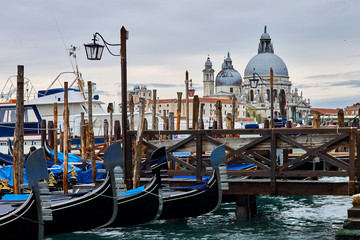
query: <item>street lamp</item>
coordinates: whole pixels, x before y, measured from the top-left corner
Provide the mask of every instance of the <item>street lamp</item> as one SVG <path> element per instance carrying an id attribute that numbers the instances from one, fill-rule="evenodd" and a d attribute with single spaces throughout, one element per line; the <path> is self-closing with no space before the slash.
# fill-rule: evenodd
<path id="1" fill-rule="evenodd" d="M 125 150 L 129 140 L 126 133 L 127 129 L 127 77 L 126 58 L 126 41 L 128 38 L 128 32 L 123 25 L 120 31 L 120 44 L 111 44 L 105 41 L 105 40 L 97 31 L 93 36 L 93 42 L 88 44 L 84 44 L 88 60 L 101 60 L 103 50 L 105 46 L 111 55 L 116 56 L 120 56 L 121 60 L 121 84 L 122 106 L 122 138 L 123 158 L 125 163 L 124 168 L 126 173 L 130 173 L 131 169 L 131 162 L 126 161 L 129 153 Z M 120 54 L 115 54 L 110 51 L 109 46 L 120 46 Z M 98 39 L 97 36 L 101 38 L 105 45 L 101 45 L 97 43 Z"/>
<path id="2" fill-rule="evenodd" d="M 270 88 L 271 108 L 271 128 L 274 128 L 274 104 L 273 87 L 273 70 L 274 69 L 270 68 Z M 256 88 L 258 84 L 260 78 L 263 84 L 266 84 L 259 74 L 255 72 L 254 71 L 253 76 L 249 81 L 250 81 L 250 87 L 252 88 Z M 259 79 L 255 78 L 255 76 L 258 76 Z"/>
<path id="3" fill-rule="evenodd" d="M 189 95 L 189 97 L 193 97 L 195 93 L 195 88 L 192 87 L 192 79 L 190 79 Z"/>

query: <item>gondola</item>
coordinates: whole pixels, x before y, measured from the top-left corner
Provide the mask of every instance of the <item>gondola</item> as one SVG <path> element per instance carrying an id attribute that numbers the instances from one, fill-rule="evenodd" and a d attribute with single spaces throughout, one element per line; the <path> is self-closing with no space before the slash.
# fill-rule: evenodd
<path id="1" fill-rule="evenodd" d="M 48 180 L 47 168 L 45 159 L 40 156 L 45 154 L 43 149 L 38 149 L 29 157 L 26 163 L 26 171 L 28 183 L 31 191 L 27 199 L 24 201 L 21 196 L 28 196 L 26 195 L 21 195 L 9 194 L 4 196 L 2 200 L 0 200 L 0 233 L 1 239 L 43 239 L 44 229 L 44 220 L 52 220 L 48 216 L 44 216 L 46 211 L 42 208 L 43 201 L 42 203 L 43 198 L 40 198 L 39 180 Z"/>
<path id="2" fill-rule="evenodd" d="M 210 158 L 213 170 L 213 174 L 208 180 L 200 181 L 186 187 L 172 187 L 168 189 L 163 189 L 163 208 L 159 219 L 172 219 L 190 217 L 194 217 L 214 211 L 220 206 L 222 199 L 222 190 L 228 190 L 227 180 L 225 146 L 221 145 L 216 148 L 213 151 Z"/>
<path id="3" fill-rule="evenodd" d="M 166 152 L 165 147 L 161 147 L 154 151 L 151 157 L 151 167 L 153 176 L 151 180 L 145 185 L 139 188 L 130 190 L 118 195 L 118 212 L 117 216 L 113 222 L 110 226 L 113 227 L 119 227 L 135 225 L 146 223 L 150 222 L 157 219 L 160 215 L 162 208 L 162 194 L 161 187 L 160 170 L 166 166 L 167 166 Z"/>
<path id="4" fill-rule="evenodd" d="M 105 227 L 112 223 L 117 215 L 117 205 L 115 175 L 123 170 L 119 167 L 122 160 L 121 147 L 120 142 L 115 142 L 107 148 L 104 154 L 104 166 L 107 172 L 107 176 L 101 185 L 90 192 L 69 194 L 57 196 L 53 196 L 51 199 L 51 206 L 48 208 L 52 211 L 53 221 L 45 223 L 45 235 L 50 235 L 68 232 L 89 230 L 102 227 Z"/>

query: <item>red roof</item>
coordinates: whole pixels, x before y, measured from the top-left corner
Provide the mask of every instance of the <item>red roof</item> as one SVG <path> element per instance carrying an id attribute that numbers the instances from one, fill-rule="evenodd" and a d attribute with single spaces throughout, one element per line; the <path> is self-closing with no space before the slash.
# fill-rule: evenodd
<path id="1" fill-rule="evenodd" d="M 339 111 L 338 107 L 337 109 L 319 108 L 310 108 L 310 111 L 313 112 L 318 112 L 322 115 L 327 114 L 333 115 L 337 115 L 338 113 L 338 109 Z"/>

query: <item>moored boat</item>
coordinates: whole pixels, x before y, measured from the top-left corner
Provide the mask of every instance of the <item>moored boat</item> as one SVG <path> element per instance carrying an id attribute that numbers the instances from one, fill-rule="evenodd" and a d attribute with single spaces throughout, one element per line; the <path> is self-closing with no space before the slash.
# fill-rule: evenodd
<path id="1" fill-rule="evenodd" d="M 111 225 L 111 227 L 120 227 L 141 224 L 150 222 L 157 219 L 160 215 L 162 210 L 162 194 L 161 187 L 160 170 L 167 164 L 165 146 L 157 149 L 152 153 L 151 160 L 151 167 L 153 176 L 149 182 L 145 185 L 139 188 L 130 190 L 118 195 L 118 214 L 117 216 Z"/>
<path id="2" fill-rule="evenodd" d="M 186 187 L 173 187 L 163 190 L 163 208 L 159 219 L 172 219 L 190 217 L 194 217 L 214 211 L 220 206 L 222 199 L 222 190 L 226 190 L 228 187 L 227 183 L 226 160 L 225 149 L 224 145 L 220 145 L 212 151 L 210 158 L 213 170 L 213 174 L 209 179 L 197 182 Z"/>
<path id="3" fill-rule="evenodd" d="M 45 159 L 40 157 L 43 153 L 43 149 L 37 149 L 29 158 L 26 163 L 26 169 L 28 184 L 31 190 L 30 194 L 26 195 L 8 194 L 3 197 L 0 201 L 0 233 L 1 239 L 34 239 L 39 240 L 43 239 L 44 229 L 44 220 L 51 220 L 51 215 L 48 215 L 49 211 L 43 210 L 43 199 L 40 194 L 39 180 L 48 180 L 48 174 Z"/>
<path id="4" fill-rule="evenodd" d="M 84 231 L 107 226 L 111 224 L 117 215 L 117 205 L 115 176 L 116 172 L 122 172 L 120 165 L 122 156 L 121 151 L 120 142 L 115 142 L 107 148 L 104 154 L 104 166 L 108 174 L 102 184 L 90 192 L 69 194 L 52 197 L 51 206 L 48 208 L 52 211 L 53 221 L 45 223 L 45 235 L 49 235 L 77 231 Z"/>

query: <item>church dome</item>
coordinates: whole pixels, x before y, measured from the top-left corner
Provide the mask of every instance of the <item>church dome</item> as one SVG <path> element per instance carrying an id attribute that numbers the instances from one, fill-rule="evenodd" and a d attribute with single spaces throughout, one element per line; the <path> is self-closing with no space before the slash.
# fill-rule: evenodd
<path id="1" fill-rule="evenodd" d="M 270 67 L 271 69 L 272 67 L 274 76 L 287 77 L 288 77 L 288 71 L 287 67 L 283 61 L 280 57 L 272 53 L 260 53 L 255 56 L 250 60 L 245 69 L 244 77 L 246 78 L 248 77 L 252 77 L 254 72 L 255 72 L 261 76 L 270 76 Z"/>
<path id="2" fill-rule="evenodd" d="M 239 72 L 233 68 L 232 61 L 230 57 L 230 53 L 228 53 L 228 55 L 223 64 L 222 65 L 222 70 L 217 74 L 216 79 L 215 85 L 218 86 L 240 86 L 242 82 L 242 78 Z"/>
<path id="3" fill-rule="evenodd" d="M 261 36 L 259 45 L 258 50 L 258 54 L 256 55 L 250 60 L 245 69 L 244 76 L 246 78 L 252 77 L 254 72 L 261 76 L 270 76 L 270 68 L 272 68 L 274 76 L 284 77 L 288 77 L 288 71 L 287 67 L 281 58 L 274 53 L 274 49 L 271 40 L 270 36 L 267 32 L 267 29 L 265 25 L 264 32 Z"/>

